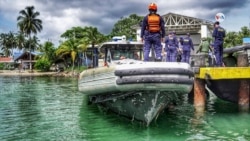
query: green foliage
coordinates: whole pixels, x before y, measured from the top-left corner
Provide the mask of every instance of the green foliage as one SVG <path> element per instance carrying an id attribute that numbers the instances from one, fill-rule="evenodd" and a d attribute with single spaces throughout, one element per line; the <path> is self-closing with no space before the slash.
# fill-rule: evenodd
<path id="1" fill-rule="evenodd" d="M 27 6 L 23 11 L 22 9 L 19 13 L 19 16 L 17 18 L 18 23 L 17 24 L 21 32 L 25 33 L 25 34 L 30 36 L 32 33 L 36 34 L 41 31 L 43 27 L 42 26 L 42 22 L 41 20 L 37 18 L 40 14 L 39 12 L 35 11 L 34 12 L 35 8 L 34 6 Z"/>
<path id="2" fill-rule="evenodd" d="M 46 42 L 42 45 L 40 45 L 39 50 L 42 54 L 40 57 L 41 58 L 47 59 L 52 63 L 54 63 L 55 62 L 57 58 L 56 57 L 56 50 L 53 43 L 49 41 Z"/>
<path id="3" fill-rule="evenodd" d="M 38 60 L 37 61 L 35 64 L 35 69 L 37 69 L 43 71 L 49 71 L 51 64 L 49 60 L 45 58 L 42 58 Z"/>
<path id="4" fill-rule="evenodd" d="M 248 37 L 250 37 L 250 29 L 247 27 L 245 26 L 241 28 L 241 31 L 237 32 L 229 32 L 227 33 L 225 38 L 224 41 L 224 47 L 226 48 L 235 46 L 240 45 L 242 45 L 243 41 L 243 38 Z"/>
<path id="5" fill-rule="evenodd" d="M 111 37 L 116 36 L 120 36 L 124 35 L 128 38 L 136 39 L 136 29 L 135 27 L 136 25 L 139 26 L 140 22 L 143 18 L 142 16 L 139 16 L 135 14 L 132 14 L 128 17 L 123 18 L 123 17 L 116 23 L 115 24 L 113 28 L 111 33 L 110 34 Z"/>
<path id="6" fill-rule="evenodd" d="M 0 63 L 0 70 L 3 70 L 4 68 L 4 63 Z"/>

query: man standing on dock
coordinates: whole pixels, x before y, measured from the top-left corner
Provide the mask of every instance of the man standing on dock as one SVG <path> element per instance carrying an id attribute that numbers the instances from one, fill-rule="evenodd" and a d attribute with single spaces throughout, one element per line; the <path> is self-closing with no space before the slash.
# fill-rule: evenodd
<path id="1" fill-rule="evenodd" d="M 158 14 L 156 13 L 157 11 L 157 6 L 155 3 L 151 3 L 148 7 L 149 13 L 147 16 L 145 16 L 142 22 L 141 33 L 141 40 L 144 41 L 144 61 L 149 61 L 149 55 L 151 47 L 152 46 L 154 47 L 155 55 L 155 61 L 161 61 L 162 59 L 161 53 L 162 51 L 162 47 L 161 42 L 163 42 L 163 38 L 165 37 L 165 32 L 164 21 L 162 17 Z"/>
<path id="2" fill-rule="evenodd" d="M 223 65 L 222 61 L 223 53 L 223 44 L 225 36 L 225 32 L 224 28 L 221 27 L 219 22 L 217 20 L 214 24 L 214 28 L 212 36 L 214 37 L 214 51 L 216 59 L 216 66 L 219 67 Z"/>

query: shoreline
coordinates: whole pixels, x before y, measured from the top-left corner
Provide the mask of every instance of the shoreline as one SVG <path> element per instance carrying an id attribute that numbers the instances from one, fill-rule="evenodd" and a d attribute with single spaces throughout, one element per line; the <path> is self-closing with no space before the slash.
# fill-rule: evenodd
<path id="1" fill-rule="evenodd" d="M 0 70 L 0 76 L 55 76 L 70 77 L 78 77 L 79 74 L 78 73 L 68 72 L 39 72 L 35 71 L 31 72 L 28 70 L 24 71 L 12 70 Z"/>

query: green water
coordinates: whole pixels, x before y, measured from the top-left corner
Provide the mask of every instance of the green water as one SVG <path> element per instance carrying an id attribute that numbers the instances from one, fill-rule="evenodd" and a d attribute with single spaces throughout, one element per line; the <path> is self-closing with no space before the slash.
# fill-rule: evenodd
<path id="1" fill-rule="evenodd" d="M 238 106 L 233 104 L 219 100 L 215 96 L 211 95 L 209 99 L 204 113 L 195 113 L 193 107 L 184 96 L 182 103 L 170 111 L 166 112 L 148 127 L 138 122 L 132 122 L 116 115 L 109 113 L 102 112 L 94 105 L 88 105 L 86 97 L 78 91 L 76 79 L 50 77 L 6 77 L 0 76 L 0 141 L 10 141 L 14 140 L 23 141 L 32 141 L 36 140 L 47 141 L 53 140 L 54 141 L 76 141 L 80 140 L 87 141 L 174 141 L 213 140 L 217 140 L 222 141 L 226 140 L 246 141 L 250 140 L 250 114 L 246 113 L 238 112 Z"/>

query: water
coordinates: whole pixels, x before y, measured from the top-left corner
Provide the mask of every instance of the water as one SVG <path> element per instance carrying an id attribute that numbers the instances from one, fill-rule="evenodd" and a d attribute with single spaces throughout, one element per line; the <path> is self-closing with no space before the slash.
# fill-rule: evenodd
<path id="1" fill-rule="evenodd" d="M 239 112 L 237 105 L 219 100 L 212 95 L 209 100 L 204 113 L 195 113 L 192 105 L 186 101 L 188 101 L 185 96 L 182 105 L 176 107 L 170 111 L 166 111 L 158 120 L 153 122 L 150 127 L 146 127 L 142 124 L 138 122 L 131 122 L 131 121 L 111 113 L 102 112 L 94 105 L 88 105 L 86 97 L 77 90 L 77 80 L 74 78 L 38 77 L 6 77 L 0 76 L 0 141 L 13 141 L 11 140 L 25 141 L 41 140 L 42 141 L 56 140 L 63 141 L 100 141 L 185 141 L 204 140 L 235 141 L 246 141 L 250 140 L 250 114 Z"/>

